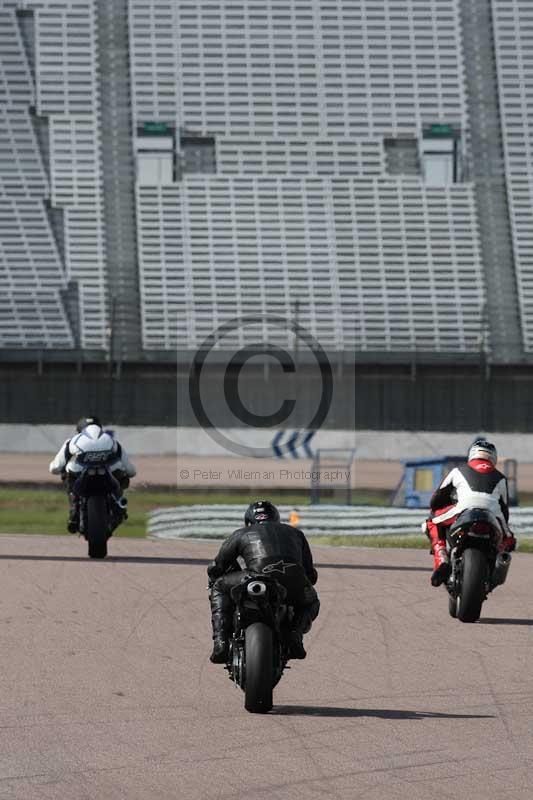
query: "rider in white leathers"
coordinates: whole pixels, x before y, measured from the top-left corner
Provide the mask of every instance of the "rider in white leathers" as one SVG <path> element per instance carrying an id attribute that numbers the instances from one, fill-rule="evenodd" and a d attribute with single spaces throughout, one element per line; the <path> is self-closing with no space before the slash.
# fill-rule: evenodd
<path id="1" fill-rule="evenodd" d="M 83 452 L 106 451 L 111 450 L 116 457 L 109 466 L 110 470 L 119 483 L 122 491 L 129 485 L 129 478 L 135 476 L 136 470 L 122 446 L 108 431 L 104 431 L 98 418 L 94 416 L 81 419 L 77 425 L 77 434 L 65 441 L 49 466 L 49 471 L 53 474 L 61 475 L 66 482 L 69 499 L 69 518 L 67 526 L 69 532 L 74 533 L 79 529 L 79 509 L 78 498 L 72 490 L 74 482 L 83 468 L 76 460 L 76 456 Z"/>

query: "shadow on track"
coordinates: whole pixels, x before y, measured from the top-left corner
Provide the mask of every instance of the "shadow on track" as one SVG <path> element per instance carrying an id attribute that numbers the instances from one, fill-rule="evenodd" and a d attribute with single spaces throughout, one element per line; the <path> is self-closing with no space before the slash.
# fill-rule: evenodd
<path id="1" fill-rule="evenodd" d="M 195 565 L 206 566 L 211 563 L 212 559 L 188 557 L 127 556 L 116 556 L 110 555 L 105 559 L 101 560 L 107 563 L 171 564 L 182 565 Z M 371 565 L 318 563 L 314 562 L 317 569 L 341 569 L 346 570 L 395 571 L 410 572 L 408 571 L 429 572 L 429 567 L 389 565 Z M 0 561 L 16 560 L 21 561 L 37 561 L 68 562 L 93 561 L 86 556 L 66 556 L 15 554 L 0 554 Z"/>
<path id="2" fill-rule="evenodd" d="M 278 706 L 273 709 L 272 714 L 295 716 L 307 716 L 347 718 L 352 717 L 371 717 L 392 720 L 418 720 L 430 718 L 455 719 L 477 719 L 496 718 L 492 715 L 443 713 L 405 710 L 372 709 L 312 706 Z"/>
<path id="3" fill-rule="evenodd" d="M 528 619 L 496 618 L 483 618 L 478 620 L 478 624 L 506 625 L 523 626 L 533 626 L 533 619 Z"/>
<path id="4" fill-rule="evenodd" d="M 87 556 L 56 556 L 34 555 L 18 554 L 10 555 L 0 554 L 0 561 L 7 561 L 11 560 L 24 561 L 76 562 L 109 563 L 171 564 L 182 565 L 198 565 L 205 566 L 211 563 L 210 559 L 175 557 L 125 556 L 109 556 L 104 559 L 91 559 Z"/>
<path id="5" fill-rule="evenodd" d="M 315 563 L 316 568 L 331 569 L 361 570 L 380 571 L 420 572 L 429 572 L 431 567 L 413 566 L 389 565 L 347 564 L 320 563 Z"/>

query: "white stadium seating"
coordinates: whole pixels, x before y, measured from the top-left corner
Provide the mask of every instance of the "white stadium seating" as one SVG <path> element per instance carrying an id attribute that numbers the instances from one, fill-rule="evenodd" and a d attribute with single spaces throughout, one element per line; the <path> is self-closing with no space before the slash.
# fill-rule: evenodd
<path id="1" fill-rule="evenodd" d="M 533 4 L 528 0 L 491 0 L 492 4 L 495 43 L 507 184 L 515 266 L 522 325 L 522 334 L 526 350 L 533 351 L 533 132 L 532 128 L 533 112 Z"/>
<path id="2" fill-rule="evenodd" d="M 463 32 L 465 6 L 458 0 L 125 0 L 113 7 L 114 34 L 102 39 L 104 0 L 3 0 L 0 10 L 0 268 L 5 289 L 0 302 L 0 348 L 107 350 L 110 345 L 109 296 L 127 284 L 141 313 L 130 324 L 145 351 L 193 350 L 221 323 L 250 311 L 295 317 L 330 351 L 381 353 L 479 353 L 486 343 L 487 303 L 496 284 L 479 236 L 491 224 L 479 201 L 482 184 L 474 169 L 467 78 Z M 520 307 L 522 346 L 533 350 L 533 140 L 528 121 L 533 109 L 533 6 L 530 0 L 491 0 L 512 243 L 517 288 L 508 303 L 516 318 L 516 291 Z M 103 42 L 121 42 L 129 54 L 129 67 L 113 85 L 102 71 Z M 135 207 L 117 202 L 122 186 L 130 186 L 135 171 Z M 116 85 L 122 93 L 122 129 L 111 116 Z M 291 331 L 278 329 L 274 339 L 290 345 Z M 121 148 L 131 106 L 131 141 Z M 107 168 L 117 163 L 113 195 Z M 239 332 L 233 340 L 244 345 L 251 332 Z M 123 254 L 119 270 L 109 253 Z M 105 203 L 116 214 L 110 224 Z M 123 247 L 135 240 L 136 250 Z"/>
<path id="3" fill-rule="evenodd" d="M 2 268 L 14 286 L 5 299 L 5 322 L 0 347 L 72 348 L 74 344 L 73 332 L 60 294 L 69 284 L 78 286 L 80 347 L 102 350 L 106 345 L 106 271 L 103 226 L 103 199 L 99 144 L 98 82 L 94 0 L 76 0 L 25 2 L 8 1 L 0 12 L 0 85 L 5 87 L 8 102 L 1 108 L 2 132 L 1 136 L 2 162 L 0 187 L 3 222 L 14 215 L 16 228 L 3 227 L 1 241 L 3 246 L 9 236 L 9 247 L 2 247 Z M 20 11 L 32 15 L 31 41 L 26 42 L 21 34 Z M 55 237 L 49 207 L 62 211 L 63 224 Z M 47 127 L 45 146 L 36 139 L 35 126 L 44 121 Z"/>
<path id="4" fill-rule="evenodd" d="M 385 138 L 421 137 L 424 125 L 450 122 L 459 132 L 468 129 L 457 2 L 323 0 L 313 4 L 300 0 L 268 2 L 130 0 L 130 36 L 133 112 L 137 127 L 151 121 L 165 122 L 176 134 L 177 156 L 184 138 L 214 139 L 212 166 L 177 173 L 171 186 L 155 172 L 151 187 L 144 171 L 137 188 L 137 213 L 144 347 L 193 349 L 220 323 L 251 308 L 263 313 L 293 314 L 295 301 L 300 301 L 300 321 L 331 350 L 465 351 L 478 349 L 484 289 L 472 184 L 427 186 L 419 176 L 390 176 L 386 167 Z"/>
<path id="5" fill-rule="evenodd" d="M 60 294 L 67 284 L 67 280 L 47 213 L 45 202 L 51 192 L 30 115 L 30 107 L 35 103 L 35 89 L 13 7 L 4 5 L 0 12 L 0 87 L 1 95 L 0 118 L 0 269 L 2 288 L 0 295 L 0 348 L 55 348 L 72 347 L 73 337 Z"/>
<path id="6" fill-rule="evenodd" d="M 138 187 L 139 254 L 145 316 L 145 347 L 160 349 L 172 347 L 194 348 L 224 320 L 249 312 L 293 315 L 295 300 L 300 301 L 300 322 L 329 349 L 422 350 L 463 350 L 477 347 L 482 276 L 475 230 L 475 211 L 472 188 L 465 184 L 438 190 L 408 183 L 339 178 L 189 178 L 179 186 Z"/>

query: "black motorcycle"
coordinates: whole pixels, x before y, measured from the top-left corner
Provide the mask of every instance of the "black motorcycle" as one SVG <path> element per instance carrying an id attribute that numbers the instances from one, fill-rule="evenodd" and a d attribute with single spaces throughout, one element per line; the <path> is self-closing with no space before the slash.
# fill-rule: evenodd
<path id="1" fill-rule="evenodd" d="M 118 526 L 127 516 L 126 510 L 127 504 L 126 498 L 122 497 L 120 484 L 111 472 L 110 467 L 118 458 L 110 451 L 87 451 L 76 456 L 76 463 L 83 467 L 73 486 L 73 491 L 79 498 L 80 521 L 79 530 L 88 543 L 88 554 L 90 558 L 105 558 L 107 554 L 107 541 Z"/>
<path id="2" fill-rule="evenodd" d="M 499 522 L 492 513 L 484 509 L 472 508 L 462 512 L 447 532 L 447 548 L 450 559 L 451 573 L 446 585 L 449 596 L 449 612 L 451 616 L 467 623 L 476 622 L 480 617 L 482 606 L 488 595 L 495 587 L 505 582 L 511 561 L 510 553 L 499 551 L 503 536 Z"/>
<path id="3" fill-rule="evenodd" d="M 245 572 L 242 581 L 230 591 L 235 607 L 233 618 L 233 635 L 230 641 L 228 662 L 226 666 L 230 679 L 243 689 L 245 696 L 245 709 L 252 713 L 267 713 L 273 708 L 273 688 L 278 684 L 289 659 L 289 633 L 293 610 L 286 602 L 286 589 L 272 577 Z"/>

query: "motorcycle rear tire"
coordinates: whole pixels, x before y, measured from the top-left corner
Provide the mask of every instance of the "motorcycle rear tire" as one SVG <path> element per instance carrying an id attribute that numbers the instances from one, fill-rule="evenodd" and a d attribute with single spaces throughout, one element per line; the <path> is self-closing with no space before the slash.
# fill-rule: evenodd
<path id="1" fill-rule="evenodd" d="M 480 616 L 483 603 L 486 597 L 486 588 L 489 577 L 489 566 L 486 556 L 482 551 L 475 549 L 466 549 L 463 555 L 463 564 L 461 590 L 458 598 L 457 611 L 457 616 L 460 621 L 468 623 L 476 622 Z"/>
<path id="2" fill-rule="evenodd" d="M 102 495 L 96 495 L 88 498 L 87 503 L 87 530 L 88 552 L 89 557 L 99 559 L 105 558 L 107 554 L 107 534 L 109 523 L 106 497 Z"/>
<path id="3" fill-rule="evenodd" d="M 273 708 L 273 650 L 272 631 L 265 623 L 256 622 L 246 628 L 245 635 L 245 709 L 252 713 L 267 713 Z"/>
<path id="4" fill-rule="evenodd" d="M 448 602 L 449 606 L 449 613 L 452 618 L 456 618 L 457 616 L 457 610 L 458 604 L 457 599 L 455 596 L 449 595 Z"/>

